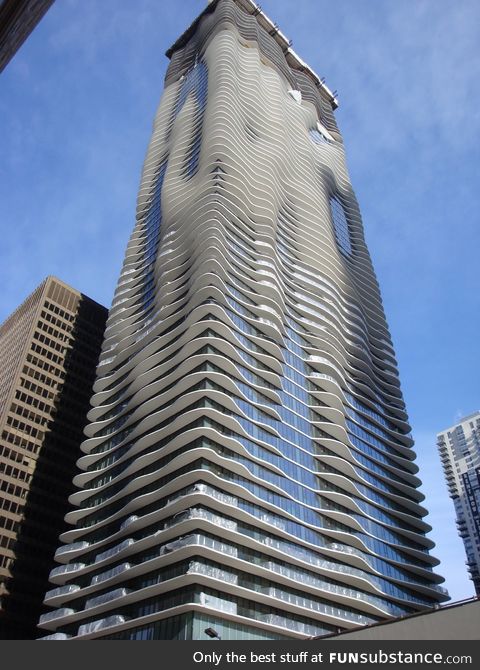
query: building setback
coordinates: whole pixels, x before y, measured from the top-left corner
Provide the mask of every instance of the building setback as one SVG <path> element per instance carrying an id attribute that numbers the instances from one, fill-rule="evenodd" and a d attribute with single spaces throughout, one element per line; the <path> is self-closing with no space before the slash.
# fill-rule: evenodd
<path id="1" fill-rule="evenodd" d="M 444 471 L 449 493 L 454 503 L 458 532 L 463 541 L 467 558 L 466 565 L 477 595 L 480 596 L 480 410 L 460 420 L 453 426 L 437 434 L 437 444 Z"/>
<path id="2" fill-rule="evenodd" d="M 224 639 L 302 638 L 346 629 L 430 608 L 448 597 L 435 571 L 419 480 L 394 354 L 377 284 L 364 239 L 359 210 L 346 171 L 342 140 L 333 114 L 337 99 L 315 74 L 292 50 L 285 36 L 250 0 L 214 0 L 166 54 L 171 58 L 140 185 L 136 221 L 109 316 L 79 470 L 72 499 L 76 509 L 66 516 L 72 528 L 64 533 L 46 602 L 54 608 L 39 621 L 49 639 L 207 639 L 206 629 Z"/>
<path id="3" fill-rule="evenodd" d="M 0 0 L 0 73 L 3 70 L 51 6 L 54 0 Z"/>
<path id="4" fill-rule="evenodd" d="M 33 639 L 38 636 L 37 620 L 44 610 L 43 601 L 59 535 L 65 527 L 64 516 L 68 508 L 68 496 L 73 490 L 72 479 L 81 441 L 105 325 L 107 310 L 54 277 L 48 277 L 0 327 L 0 639 Z"/>

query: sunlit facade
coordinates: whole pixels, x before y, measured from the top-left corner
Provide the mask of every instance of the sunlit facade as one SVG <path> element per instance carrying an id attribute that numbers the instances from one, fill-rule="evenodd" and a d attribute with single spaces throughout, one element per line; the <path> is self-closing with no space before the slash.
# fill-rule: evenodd
<path id="1" fill-rule="evenodd" d="M 89 419 L 69 520 L 73 528 L 64 534 L 46 603 L 55 608 L 40 620 L 44 633 L 58 639 L 206 639 L 205 628 L 212 627 L 223 639 L 308 638 L 433 607 L 446 598 L 432 555 L 412 444 L 392 346 L 373 269 L 365 243 L 359 210 L 346 170 L 342 139 L 334 120 L 335 96 L 294 52 L 279 29 L 250 0 L 214 0 L 167 53 L 171 60 L 143 171 L 135 225 L 111 309 Z"/>

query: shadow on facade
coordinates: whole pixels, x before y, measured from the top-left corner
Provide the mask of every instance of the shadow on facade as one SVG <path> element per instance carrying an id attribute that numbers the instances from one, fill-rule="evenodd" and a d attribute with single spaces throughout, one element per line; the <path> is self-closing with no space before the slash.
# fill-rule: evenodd
<path id="1" fill-rule="evenodd" d="M 0 639 L 34 639 L 46 635 L 37 626 L 40 615 L 50 609 L 43 606 L 44 593 L 52 587 L 48 580 L 51 569 L 55 567 L 54 554 L 59 545 L 58 536 L 70 527 L 64 522 L 64 516 L 70 508 L 68 498 L 74 490 L 72 480 L 76 472 L 76 462 L 81 455 L 80 450 L 94 380 L 106 320 L 99 321 L 99 305 L 82 295 L 72 335 L 74 344 L 67 351 L 65 358 L 65 374 L 63 385 L 56 401 L 53 415 L 46 428 L 44 442 L 39 452 L 24 509 L 24 518 L 19 531 L 14 549 L 16 557 L 11 569 L 12 575 L 6 585 L 9 592 L 3 599 L 3 619 L 0 623 Z"/>

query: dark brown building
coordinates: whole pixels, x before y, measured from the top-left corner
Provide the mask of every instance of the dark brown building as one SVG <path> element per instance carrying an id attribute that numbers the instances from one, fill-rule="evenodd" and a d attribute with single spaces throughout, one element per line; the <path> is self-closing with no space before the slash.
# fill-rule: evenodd
<path id="1" fill-rule="evenodd" d="M 0 72 L 2 71 L 36 26 L 55 0 L 0 0 Z"/>
<path id="2" fill-rule="evenodd" d="M 0 639 L 28 639 L 38 637 L 36 625 L 43 610 L 42 603 L 60 534 L 64 529 L 64 520 L 81 442 L 107 315 L 106 309 L 54 277 L 48 277 L 0 327 Z"/>

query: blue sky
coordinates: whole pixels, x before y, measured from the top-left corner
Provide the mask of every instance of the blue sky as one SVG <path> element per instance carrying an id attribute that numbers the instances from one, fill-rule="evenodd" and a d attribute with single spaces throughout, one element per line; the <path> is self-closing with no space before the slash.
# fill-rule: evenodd
<path id="1" fill-rule="evenodd" d="M 293 42 L 294 49 L 339 95 L 338 122 L 345 140 L 351 177 L 363 214 L 366 236 L 376 269 L 397 354 L 403 387 L 415 437 L 423 489 L 437 547 L 433 553 L 442 560 L 439 570 L 454 601 L 474 595 L 465 571 L 463 547 L 456 533 L 453 513 L 435 447 L 435 434 L 480 407 L 478 388 L 479 279 L 478 236 L 480 203 L 478 179 L 480 159 L 480 3 L 474 0 L 313 0 L 262 0 L 262 7 Z M 109 306 L 134 220 L 136 190 L 167 63 L 164 52 L 205 6 L 204 0 L 58 0 L 0 77 L 0 323 L 47 274 L 54 274 L 105 305 Z"/>

